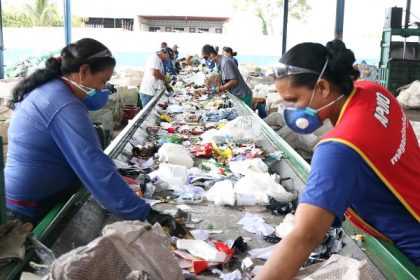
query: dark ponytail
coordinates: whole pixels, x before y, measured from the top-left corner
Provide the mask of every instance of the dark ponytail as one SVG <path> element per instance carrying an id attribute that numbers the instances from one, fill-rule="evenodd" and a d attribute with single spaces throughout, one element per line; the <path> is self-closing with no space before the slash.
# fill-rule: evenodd
<path id="1" fill-rule="evenodd" d="M 340 89 L 343 94 L 348 95 L 350 94 L 353 88 L 353 81 L 360 76 L 360 72 L 354 69 L 353 66 L 355 59 L 354 53 L 349 49 L 347 49 L 344 43 L 340 40 L 336 39 L 327 43 L 326 47 L 328 51 L 329 62 L 328 65 L 329 69 L 333 75 L 332 74 L 333 79 L 332 80 Z"/>
<path id="2" fill-rule="evenodd" d="M 302 43 L 297 45 L 292 48 L 281 57 L 280 62 L 288 65 L 295 66 L 315 71 L 315 72 L 320 73 L 328 57 L 328 63 L 323 75 L 322 78 L 327 80 L 333 84 L 341 94 L 348 95 L 350 94 L 353 88 L 353 81 L 358 78 L 360 73 L 352 67 L 355 60 L 354 54 L 351 50 L 346 48 L 345 44 L 338 39 L 328 42 L 326 46 L 318 43 Z M 320 74 L 306 73 L 291 76 L 293 86 L 305 86 L 312 89 L 315 85 L 319 75 Z"/>
<path id="3" fill-rule="evenodd" d="M 83 64 L 88 64 L 92 73 L 92 74 L 101 71 L 110 66 L 115 66 L 116 62 L 108 48 L 100 42 L 90 38 L 84 38 L 63 48 L 61 52 L 60 57 L 56 58 L 50 57 L 45 64 L 45 68 L 37 70 L 29 76 L 20 81 L 13 90 L 13 98 L 9 103 L 9 107 L 14 110 L 15 104 L 22 101 L 26 95 L 36 88 L 46 83 L 51 80 L 58 78 L 63 75 L 78 72 L 80 68 Z"/>

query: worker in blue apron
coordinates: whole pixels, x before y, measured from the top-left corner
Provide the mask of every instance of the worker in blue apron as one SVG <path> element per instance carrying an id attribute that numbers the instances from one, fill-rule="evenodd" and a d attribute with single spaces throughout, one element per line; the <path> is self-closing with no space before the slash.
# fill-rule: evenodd
<path id="1" fill-rule="evenodd" d="M 47 59 L 45 68 L 39 69 L 21 81 L 13 91 L 13 98 L 9 105 L 14 110 L 8 131 L 9 141 L 5 174 L 6 203 L 9 219 L 18 218 L 26 222 L 38 223 L 57 202 L 65 200 L 76 191 L 75 187 L 82 183 L 102 206 L 118 217 L 129 220 L 146 220 L 174 225 L 173 217 L 156 212 L 142 199 L 135 195 L 125 180 L 118 172 L 112 160 L 103 152 L 97 135 L 87 112 L 101 109 L 107 104 L 109 91 L 104 86 L 113 74 L 116 61 L 111 52 L 101 43 L 93 39 L 86 38 L 70 44 L 63 48 L 59 57 Z"/>

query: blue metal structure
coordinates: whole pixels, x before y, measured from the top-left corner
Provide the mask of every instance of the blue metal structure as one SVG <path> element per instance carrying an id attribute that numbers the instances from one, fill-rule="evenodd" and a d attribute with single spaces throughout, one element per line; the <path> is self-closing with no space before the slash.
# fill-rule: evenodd
<path id="1" fill-rule="evenodd" d="M 335 33 L 335 39 L 339 39 L 342 40 L 343 36 L 344 15 L 345 5 L 345 0 L 337 0 L 336 7 L 336 14 Z"/>
<path id="2" fill-rule="evenodd" d="M 71 0 L 63 0 L 63 4 L 64 10 L 63 14 L 64 20 L 65 41 L 65 45 L 71 43 L 71 29 L 72 25 L 71 6 Z"/>

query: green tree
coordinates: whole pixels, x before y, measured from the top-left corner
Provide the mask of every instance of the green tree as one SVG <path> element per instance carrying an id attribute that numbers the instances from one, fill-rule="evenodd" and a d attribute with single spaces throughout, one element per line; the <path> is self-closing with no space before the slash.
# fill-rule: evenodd
<path id="1" fill-rule="evenodd" d="M 284 0 L 234 0 L 233 4 L 235 9 L 238 9 L 246 11 L 253 11 L 256 17 L 258 17 L 261 21 L 261 30 L 263 35 L 273 34 L 273 22 L 279 22 L 279 18 L 283 12 L 283 8 Z M 311 9 L 311 8 L 307 2 L 307 0 L 290 0 L 289 7 L 289 13 L 291 17 L 298 19 L 303 19 L 307 11 Z"/>
<path id="2" fill-rule="evenodd" d="M 23 12 L 22 10 L 18 10 L 13 7 L 5 8 L 3 12 L 3 23 L 4 27 L 17 27 L 50 26 L 63 26 L 64 22 L 63 17 L 59 16 L 58 10 L 55 4 L 50 4 L 48 0 L 34 0 L 34 4 L 25 4 Z M 82 17 L 78 16 L 72 16 L 72 26 L 77 27 L 82 27 L 85 25 L 86 19 Z"/>
<path id="3" fill-rule="evenodd" d="M 26 4 L 25 9 L 26 13 L 30 20 L 33 26 L 59 26 L 62 24 L 62 20 L 59 15 L 57 8 L 54 4 L 50 4 L 48 0 L 35 0 L 35 4 Z"/>
<path id="4" fill-rule="evenodd" d="M 6 27 L 29 27 L 31 26 L 31 22 L 28 16 L 24 13 L 13 8 L 9 9 L 5 9 L 3 12 L 3 26 Z"/>
<path id="5" fill-rule="evenodd" d="M 80 16 L 72 16 L 72 26 L 75 27 L 85 27 L 85 23 L 89 20 L 88 19 Z M 62 24 L 64 20 L 65 19 L 62 19 Z M 62 25 L 64 25 L 63 23 Z"/>

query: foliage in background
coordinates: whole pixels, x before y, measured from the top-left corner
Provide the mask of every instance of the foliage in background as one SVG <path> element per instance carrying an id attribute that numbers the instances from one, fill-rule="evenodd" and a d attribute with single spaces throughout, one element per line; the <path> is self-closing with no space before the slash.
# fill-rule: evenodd
<path id="1" fill-rule="evenodd" d="M 60 17 L 56 5 L 49 3 L 49 0 L 36 0 L 34 4 L 26 4 L 24 8 L 26 14 L 30 19 L 32 26 L 40 27 L 41 26 L 59 26 L 61 18 Z"/>
<path id="2" fill-rule="evenodd" d="M 14 8 L 5 8 L 3 12 L 3 27 L 34 27 L 57 26 L 63 26 L 64 24 L 63 18 L 59 14 L 57 6 L 54 4 L 50 4 L 48 0 L 34 0 L 34 4 L 25 4 L 25 5 L 23 10 L 18 10 Z M 72 26 L 77 27 L 82 27 L 87 20 L 83 18 L 78 16 L 72 16 Z"/>
<path id="3" fill-rule="evenodd" d="M 5 9 L 2 16 L 3 18 L 3 26 L 6 27 L 29 27 L 31 26 L 31 22 L 28 16 L 24 13 L 15 9 L 16 8 L 11 8 L 9 9 Z"/>
<path id="4" fill-rule="evenodd" d="M 246 11 L 253 11 L 255 16 L 261 20 L 261 31 L 263 35 L 274 35 L 273 26 L 275 24 L 280 24 L 280 17 L 283 13 L 283 8 L 284 0 L 234 0 L 233 4 L 235 9 Z M 299 19 L 303 19 L 307 11 L 311 9 L 310 5 L 307 2 L 307 0 L 289 0 L 289 15 L 294 18 Z"/>

